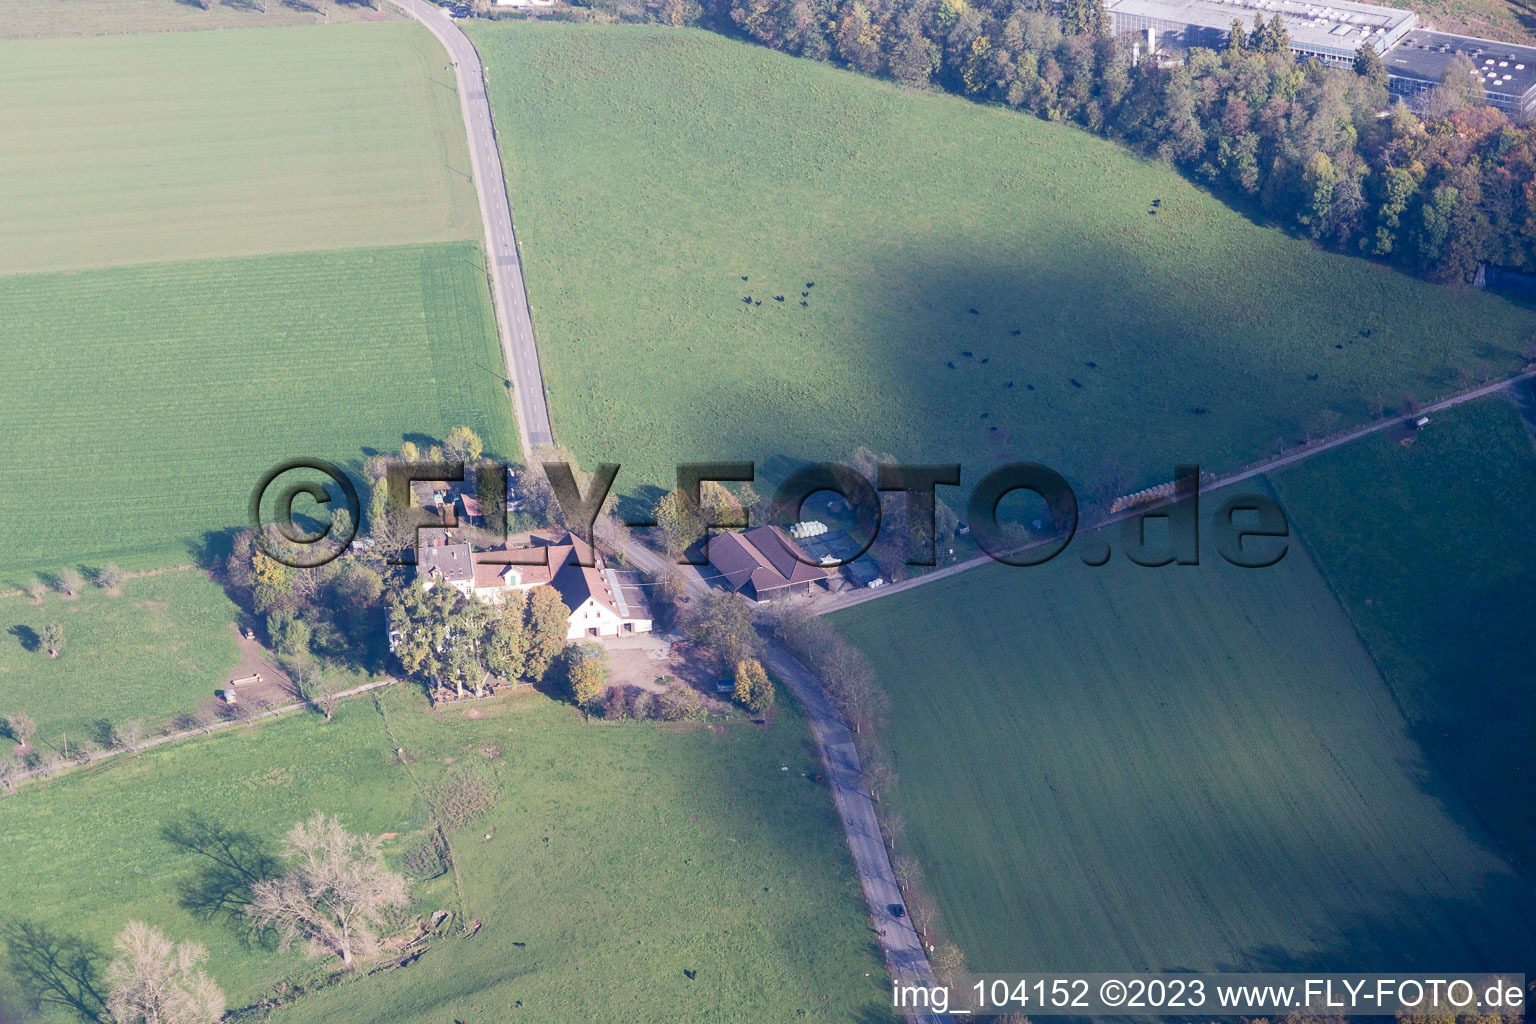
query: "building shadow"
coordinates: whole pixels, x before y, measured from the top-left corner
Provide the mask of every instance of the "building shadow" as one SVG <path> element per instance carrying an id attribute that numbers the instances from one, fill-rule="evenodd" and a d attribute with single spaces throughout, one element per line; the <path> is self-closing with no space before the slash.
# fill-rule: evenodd
<path id="1" fill-rule="evenodd" d="M 9 970 L 28 999 L 36 1006 L 53 1005 L 68 1007 L 86 1021 L 96 1022 L 105 1018 L 105 995 L 102 975 L 109 958 L 105 951 L 77 936 L 51 929 L 47 924 L 9 919 L 0 925 L 0 933 L 9 961 Z"/>

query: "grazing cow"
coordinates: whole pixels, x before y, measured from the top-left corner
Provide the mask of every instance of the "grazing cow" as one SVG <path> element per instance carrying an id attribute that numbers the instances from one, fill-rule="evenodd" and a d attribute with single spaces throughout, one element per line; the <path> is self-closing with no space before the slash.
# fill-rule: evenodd
<path id="1" fill-rule="evenodd" d="M 801 300 L 799 304 L 803 307 L 808 307 L 808 302 L 804 301 L 806 300 Z"/>
<path id="2" fill-rule="evenodd" d="M 748 275 L 742 275 L 741 278 L 742 281 L 748 281 L 749 279 Z"/>
<path id="3" fill-rule="evenodd" d="M 1021 329 L 1014 329 L 1009 333 L 1013 336 L 1019 336 L 1023 333 Z"/>
<path id="4" fill-rule="evenodd" d="M 969 308 L 969 313 L 973 315 L 978 315 L 980 311 L 975 308 Z"/>
<path id="5" fill-rule="evenodd" d="M 979 361 L 983 365 L 987 364 L 989 362 L 989 358 L 984 358 Z"/>
<path id="6" fill-rule="evenodd" d="M 1035 386 L 1031 384 L 1026 385 L 1027 390 L 1031 391 L 1035 391 Z"/>
<path id="7" fill-rule="evenodd" d="M 1089 361 L 1084 364 L 1089 368 L 1097 368 L 1098 364 L 1092 361 Z"/>
<path id="8" fill-rule="evenodd" d="M 775 301 L 783 302 L 785 298 L 782 294 L 774 296 Z"/>
<path id="9" fill-rule="evenodd" d="M 955 364 L 951 361 L 946 361 L 945 366 L 951 370 L 955 369 Z"/>
<path id="10" fill-rule="evenodd" d="M 971 358 L 974 354 L 970 351 L 962 351 L 961 355 L 966 358 Z"/>
<path id="11" fill-rule="evenodd" d="M 1071 385 L 1076 388 L 1080 388 L 1083 386 L 1077 379 L 1073 378 L 1070 381 Z"/>
<path id="12" fill-rule="evenodd" d="M 1005 387 L 1010 389 L 1015 386 L 1015 382 L 1010 380 L 1011 381 L 1006 382 Z"/>

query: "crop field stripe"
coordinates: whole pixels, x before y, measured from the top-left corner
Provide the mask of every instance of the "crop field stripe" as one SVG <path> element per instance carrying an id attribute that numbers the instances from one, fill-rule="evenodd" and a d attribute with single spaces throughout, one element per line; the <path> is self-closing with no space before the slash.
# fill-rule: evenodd
<path id="1" fill-rule="evenodd" d="M 0 579 L 16 586 L 33 573 L 113 559 L 133 568 L 185 562 L 210 533 L 242 527 L 250 490 L 265 470 L 286 458 L 317 455 L 357 471 L 368 449 L 396 450 L 406 434 L 442 435 L 458 424 L 481 432 L 489 451 L 515 457 L 518 450 L 478 244 L 458 243 L 163 264 L 66 274 L 0 277 L 0 318 L 8 329 L 8 400 L 0 409 L 0 472 L 21 485 L 0 493 Z"/>
<path id="2" fill-rule="evenodd" d="M 1300 538 L 1314 553 L 1417 738 L 1437 768 L 1527 875 L 1536 870 L 1536 822 L 1528 812 L 1529 778 L 1536 769 L 1536 756 L 1527 740 L 1536 726 L 1536 703 L 1532 686 L 1536 639 L 1529 627 L 1536 614 L 1530 581 L 1536 569 L 1536 530 L 1527 511 L 1536 505 L 1536 460 L 1528 427 L 1503 395 L 1435 414 L 1427 429 L 1372 438 L 1276 474 L 1273 481 Z"/>
<path id="3" fill-rule="evenodd" d="M 1096 570 L 1066 555 L 1044 568 L 983 570 L 841 613 L 834 621 L 874 662 L 897 707 L 887 737 L 902 781 L 891 799 L 908 821 L 908 849 L 922 862 L 948 925 L 976 970 L 1006 970 L 1030 963 L 1045 969 L 1402 969 L 1452 961 L 1494 967 L 1536 954 L 1529 891 L 1426 762 L 1374 667 L 1303 550 L 1296 548 L 1274 569 L 1246 571 L 1223 565 L 1154 570 L 1116 560 Z"/>
<path id="4" fill-rule="evenodd" d="M 341 24 L 318 30 L 295 28 L 131 35 L 87 39 L 0 41 L 0 137 L 8 140 L 0 162 L 0 275 L 173 260 L 476 238 L 480 224 L 467 167 L 467 152 L 457 95 L 437 41 L 418 25 L 402 22 Z"/>

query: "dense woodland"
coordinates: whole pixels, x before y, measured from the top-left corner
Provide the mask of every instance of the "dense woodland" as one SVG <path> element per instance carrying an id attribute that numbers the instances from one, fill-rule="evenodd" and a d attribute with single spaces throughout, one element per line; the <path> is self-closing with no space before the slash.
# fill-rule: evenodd
<path id="1" fill-rule="evenodd" d="M 747 37 L 766 46 L 918 86 L 931 86 L 1079 125 L 1171 163 L 1234 203 L 1332 249 L 1378 259 L 1441 281 L 1472 281 L 1479 263 L 1536 272 L 1536 128 L 1522 128 L 1482 102 L 1481 87 L 1459 57 L 1447 71 L 1447 84 L 1420 95 L 1413 108 L 1389 101 L 1381 57 L 1365 52 L 1353 72 L 1293 58 L 1282 24 L 1235 25 L 1231 42 L 1223 51 L 1195 50 L 1184 63 L 1136 57 L 1131 37 L 1110 38 L 1102 0 L 1072 0 L 1053 10 L 1048 0 L 707 0 L 702 7 L 687 0 L 664 0 L 657 17 L 676 25 L 696 23 Z"/>

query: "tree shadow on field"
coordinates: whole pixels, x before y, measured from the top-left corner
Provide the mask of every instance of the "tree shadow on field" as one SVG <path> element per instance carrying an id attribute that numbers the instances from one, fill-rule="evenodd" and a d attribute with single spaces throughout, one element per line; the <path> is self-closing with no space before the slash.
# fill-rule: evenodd
<path id="1" fill-rule="evenodd" d="M 8 631 L 11 636 L 15 637 L 24 650 L 28 652 L 38 652 L 42 646 L 39 634 L 29 626 L 17 624 L 10 627 Z"/>
<path id="2" fill-rule="evenodd" d="M 95 1022 L 104 1018 L 105 998 L 102 974 L 109 957 L 104 950 L 76 936 L 54 931 L 44 924 L 8 919 L 0 927 L 9 963 L 9 970 L 34 1006 L 51 1004 L 69 1007 L 87 1021 Z M 0 1008 L 0 1021 L 7 1019 Z"/>
<path id="3" fill-rule="evenodd" d="M 244 930 L 245 910 L 250 905 L 252 887 L 259 882 L 271 879 L 279 873 L 282 865 L 269 842 L 253 833 L 230 828 L 194 813 L 182 820 L 162 826 L 161 835 L 165 841 L 206 859 L 199 871 L 181 885 L 181 906 L 196 916 L 210 920 L 221 919 Z"/>

